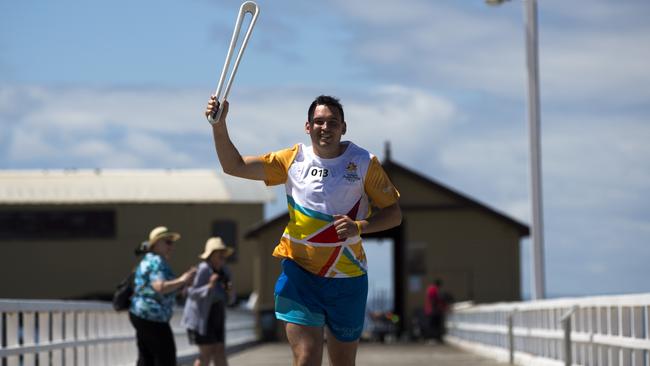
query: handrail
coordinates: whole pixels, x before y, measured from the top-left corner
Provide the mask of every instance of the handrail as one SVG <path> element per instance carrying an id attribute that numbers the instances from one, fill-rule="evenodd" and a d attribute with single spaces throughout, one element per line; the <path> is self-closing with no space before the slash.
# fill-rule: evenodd
<path id="1" fill-rule="evenodd" d="M 95 310 L 112 310 L 111 305 L 105 302 L 95 301 L 81 301 L 59 300 L 36 300 L 14 299 L 0 299 L 0 312 L 23 312 L 54 311 Z"/>
<path id="2" fill-rule="evenodd" d="M 615 359 L 627 364 L 650 366 L 644 358 L 650 351 L 649 321 L 650 317 L 650 294 L 642 294 L 567 298 L 535 301 L 486 304 L 478 305 L 466 303 L 453 308 L 447 323 L 449 341 L 460 346 L 501 360 L 519 364 L 557 364 L 561 362 L 566 365 L 606 365 Z"/>
<path id="3" fill-rule="evenodd" d="M 127 312 L 115 312 L 109 303 L 93 301 L 66 301 L 5 299 L 0 301 L 0 334 L 6 335 L 0 345 L 0 364 L 19 365 L 50 364 L 39 360 L 57 360 L 53 364 L 66 365 L 97 365 L 102 366 L 131 365 L 137 357 L 137 349 L 135 343 L 135 332 L 129 321 Z M 226 347 L 237 347 L 243 344 L 257 341 L 255 315 L 249 310 L 228 308 L 226 319 Z M 181 308 L 176 308 L 170 323 L 174 335 L 179 358 L 186 358 L 196 354 L 197 348 L 188 342 L 185 329 L 180 326 Z"/>

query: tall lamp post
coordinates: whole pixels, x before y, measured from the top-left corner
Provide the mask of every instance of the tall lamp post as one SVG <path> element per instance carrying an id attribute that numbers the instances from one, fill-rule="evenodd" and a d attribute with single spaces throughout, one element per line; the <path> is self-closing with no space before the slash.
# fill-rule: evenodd
<path id="1" fill-rule="evenodd" d="M 531 191 L 532 195 L 532 266 L 533 270 L 532 283 L 532 299 L 545 299 L 545 281 L 544 258 L 543 223 L 542 190 L 541 169 L 540 116 L 538 44 L 537 13 L 537 0 L 523 0 L 525 5 L 526 54 L 527 58 L 528 88 L 528 116 L 530 147 Z M 499 5 L 508 0 L 485 0 L 488 5 Z"/>

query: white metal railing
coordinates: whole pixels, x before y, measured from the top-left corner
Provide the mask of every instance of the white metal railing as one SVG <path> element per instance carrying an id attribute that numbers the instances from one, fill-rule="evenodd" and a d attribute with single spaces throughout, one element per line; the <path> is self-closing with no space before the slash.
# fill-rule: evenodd
<path id="1" fill-rule="evenodd" d="M 133 365 L 137 357 L 135 332 L 129 321 L 127 312 L 115 312 L 108 302 L 71 301 L 11 300 L 0 300 L 0 365 L 7 366 L 65 366 L 69 365 L 82 366 L 102 366 Z M 230 347 L 256 341 L 254 313 L 241 309 L 228 309 L 226 320 L 226 346 Z M 177 309 L 171 321 L 179 357 L 186 357 L 197 353 L 197 346 L 189 345 L 185 330 L 180 325 L 181 309 Z"/>
<path id="2" fill-rule="evenodd" d="M 501 360 L 523 365 L 650 366 L 650 293 L 635 295 L 605 296 L 477 305 L 470 303 L 456 304 L 447 321 L 448 335 L 446 339 L 451 343 Z"/>

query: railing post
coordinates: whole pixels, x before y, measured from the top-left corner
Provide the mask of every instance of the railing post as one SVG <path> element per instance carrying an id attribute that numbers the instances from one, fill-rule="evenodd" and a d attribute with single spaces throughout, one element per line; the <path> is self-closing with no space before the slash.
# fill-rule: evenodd
<path id="1" fill-rule="evenodd" d="M 564 333 L 564 346 L 565 362 L 565 366 L 571 366 L 572 362 L 571 338 L 571 321 L 570 316 L 562 321 L 563 325 Z"/>
<path id="2" fill-rule="evenodd" d="M 516 310 L 512 312 L 509 313 L 507 317 L 508 337 L 509 358 L 509 362 L 510 364 L 514 364 L 514 353 L 515 351 L 513 326 L 514 320 L 514 315 Z"/>
<path id="3" fill-rule="evenodd" d="M 571 317 L 574 312 L 578 309 L 578 305 L 574 305 L 573 307 L 562 316 L 560 320 L 562 324 L 564 331 L 564 354 L 565 366 L 572 366 L 572 356 L 571 333 Z"/>

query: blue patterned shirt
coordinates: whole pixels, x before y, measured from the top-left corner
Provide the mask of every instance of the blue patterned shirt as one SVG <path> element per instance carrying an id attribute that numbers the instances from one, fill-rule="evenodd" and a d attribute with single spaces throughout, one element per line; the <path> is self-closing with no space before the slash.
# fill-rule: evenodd
<path id="1" fill-rule="evenodd" d="M 151 285 L 153 282 L 161 280 L 166 281 L 174 279 L 175 276 L 167 262 L 159 255 L 152 253 L 147 253 L 138 265 L 136 270 L 135 279 L 135 289 L 134 294 L 131 300 L 130 312 L 139 317 L 147 320 L 159 322 L 168 322 L 171 318 L 175 301 L 175 291 L 163 295 L 155 291 Z"/>

